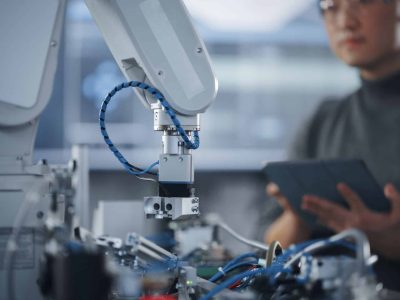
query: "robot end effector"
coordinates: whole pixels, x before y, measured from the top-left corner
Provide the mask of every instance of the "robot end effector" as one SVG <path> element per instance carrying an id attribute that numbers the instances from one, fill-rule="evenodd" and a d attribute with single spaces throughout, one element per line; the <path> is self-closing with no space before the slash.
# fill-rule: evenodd
<path id="1" fill-rule="evenodd" d="M 163 104 L 155 98 L 141 90 L 135 90 L 143 104 L 154 112 L 154 131 L 163 131 L 162 140 L 162 152 L 159 158 L 158 180 L 160 185 L 158 196 L 145 198 L 145 213 L 147 217 L 179 219 L 199 214 L 199 201 L 191 187 L 194 181 L 194 173 L 192 157 L 192 150 L 196 147 L 188 147 L 183 135 L 195 140 L 200 129 L 200 116 L 211 104 L 215 98 L 218 86 L 217 81 L 213 73 L 207 51 L 203 42 L 195 31 L 186 8 L 181 0 L 164 1 L 160 0 L 141 0 L 137 1 L 117 0 L 86 0 L 87 5 L 116 61 L 128 80 L 140 81 L 153 86 L 161 92 L 179 120 L 179 128 Z"/>

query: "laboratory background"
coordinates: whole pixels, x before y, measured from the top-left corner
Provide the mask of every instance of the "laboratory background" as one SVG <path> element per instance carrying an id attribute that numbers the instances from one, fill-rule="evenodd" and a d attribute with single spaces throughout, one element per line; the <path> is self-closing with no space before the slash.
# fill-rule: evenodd
<path id="1" fill-rule="evenodd" d="M 170 0 L 176 9 L 168 11 L 167 0 L 67 0 L 41 0 L 39 6 L 20 0 L 30 9 L 17 12 L 25 21 L 15 27 L 22 32 L 27 28 L 43 27 L 43 19 L 53 11 L 53 30 L 46 33 L 58 37 L 49 44 L 57 51 L 47 56 L 55 67 L 44 85 L 49 101 L 38 117 L 37 134 L 28 135 L 34 148 L 26 157 L 17 156 L 18 167 L 31 157 L 33 165 L 20 174 L 4 161 L 0 177 L 0 286 L 0 300 L 27 299 L 22 287 L 36 299 L 74 300 L 93 299 L 153 299 L 314 299 L 308 280 L 312 280 L 313 292 L 324 291 L 324 299 L 360 299 L 379 290 L 367 276 L 363 283 L 364 290 L 352 298 L 344 282 L 357 270 L 358 274 L 368 274 L 359 255 L 370 265 L 373 260 L 364 234 L 352 230 L 329 240 L 320 240 L 317 248 L 332 244 L 357 253 L 351 257 L 315 260 L 308 252 L 314 251 L 308 244 L 286 251 L 277 243 L 266 245 L 264 236 L 268 225 L 274 221 L 268 213 L 277 201 L 266 194 L 267 177 L 264 171 L 266 164 L 288 160 L 290 146 L 319 105 L 327 99 L 339 99 L 358 88 L 361 82 L 357 71 L 339 61 L 330 49 L 318 0 Z M 208 54 L 204 61 L 193 63 L 208 78 L 215 98 L 191 119 L 179 110 L 180 103 L 170 103 L 186 129 L 181 132 L 149 80 L 131 86 L 147 90 L 159 100 L 146 107 L 147 97 L 121 84 L 130 81 L 130 66 L 142 66 L 151 80 L 152 61 L 142 58 L 152 54 L 136 52 L 133 60 L 121 61 L 129 65 L 124 71 L 119 64 L 122 48 L 129 43 L 118 43 L 127 33 L 108 29 L 139 29 L 123 18 L 139 4 L 144 16 L 181 22 L 186 29 L 191 23 L 198 36 L 188 38 L 188 43 L 200 43 L 196 55 Z M 10 48 L 6 40 L 1 40 L 0 49 L 20 53 L 21 61 L 0 58 L 0 81 L 7 82 L 9 68 L 25 73 L 25 62 L 35 64 L 38 50 L 33 47 Z M 7 143 L 21 145 L 12 137 L 18 129 L 12 129 L 14 113 L 11 109 L 6 122 L 0 121 L 1 135 L 0 148 L 6 153 L 13 153 Z M 17 92 L 31 92 L 26 75 L 21 81 L 0 85 L 0 97 Z M 160 182 L 140 173 L 159 159 Z M 198 128 L 200 148 L 183 149 L 183 134 L 195 141 Z M 52 182 L 33 191 L 24 186 L 33 187 L 47 171 L 51 173 Z M 178 157 L 190 170 L 177 171 L 166 164 Z M 171 118 L 172 123 L 155 128 L 159 116 L 152 110 Z M 0 36 L 13 36 L 13 28 L 2 26 Z M 132 34 L 129 44 L 142 46 L 140 37 Z M 369 299 L 399 299 L 388 293 Z M 160 35 L 160 44 L 178 40 Z M 6 20 L 6 8 L 17 4 L 6 4 L 0 13 Z M 197 120 L 196 124 L 186 125 L 186 119 Z M 150 26 L 152 30 L 160 32 L 162 26 Z M 178 156 L 170 153 L 176 145 Z M 161 6 L 165 11 L 150 11 Z M 35 127 L 35 119 L 26 123 Z M 178 182 L 178 191 L 170 186 Z M 171 205 L 178 206 L 180 210 L 171 210 Z M 44 194 L 45 201 L 35 199 Z M 262 277 L 269 283 L 263 287 Z M 109 267 L 109 260 L 118 266 Z M 155 76 L 165 76 L 160 70 Z M 323 262 L 330 266 L 322 270 Z M 185 182 L 177 178 L 190 178 Z M 24 108 L 35 107 L 28 103 Z"/>
<path id="2" fill-rule="evenodd" d="M 226 220 L 235 220 L 231 226 L 246 236 L 261 238 L 262 234 L 258 224 L 260 213 L 266 204 L 265 188 L 266 180 L 261 170 L 265 162 L 284 160 L 287 154 L 287 149 L 302 123 L 322 101 L 329 97 L 341 96 L 356 88 L 359 79 L 355 71 L 337 61 L 329 49 L 318 7 L 314 1 L 286 1 L 282 4 L 271 1 L 254 1 L 248 6 L 245 1 L 237 1 L 228 5 L 223 1 L 185 1 L 186 5 L 194 20 L 194 24 L 207 47 L 219 86 L 219 90 L 215 101 L 201 118 L 201 146 L 195 153 L 195 186 L 201 200 L 201 213 L 216 212 Z M 51 163 L 67 162 L 70 157 L 71 147 L 76 147 L 84 155 L 89 174 L 87 180 L 87 194 L 80 201 L 86 218 L 82 221 L 86 226 L 93 223 L 93 210 L 99 209 L 103 211 L 108 234 L 120 236 L 126 233 L 132 225 L 139 226 L 138 231 L 147 230 L 146 222 L 140 214 L 134 217 L 124 212 L 141 204 L 144 195 L 156 187 L 151 184 L 137 180 L 124 171 L 106 146 L 98 129 L 98 113 L 104 96 L 116 85 L 125 80 L 109 51 L 84 2 L 78 1 L 68 1 L 60 60 L 51 101 L 41 116 L 34 156 L 37 160 L 45 158 Z M 153 132 L 152 116 L 134 96 L 133 92 L 123 91 L 116 102 L 111 104 L 107 114 L 110 134 L 128 158 L 144 166 L 149 165 L 160 150 L 160 136 Z M 243 246 L 227 239 L 239 252 Z M 114 222 L 117 214 L 119 219 L 124 218 L 123 222 Z"/>

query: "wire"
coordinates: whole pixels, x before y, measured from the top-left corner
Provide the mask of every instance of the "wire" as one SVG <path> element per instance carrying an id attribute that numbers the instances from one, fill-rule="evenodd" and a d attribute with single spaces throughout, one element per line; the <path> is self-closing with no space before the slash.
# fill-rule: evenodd
<path id="1" fill-rule="evenodd" d="M 138 175 L 135 176 L 140 180 L 153 182 L 158 183 L 158 181 L 156 179 L 152 178 L 142 177 Z"/>
<path id="2" fill-rule="evenodd" d="M 266 268 L 260 268 L 258 269 L 250 270 L 236 275 L 228 279 L 222 283 L 218 285 L 201 298 L 199 299 L 202 300 L 208 300 L 210 299 L 223 290 L 234 284 L 239 280 L 241 280 L 247 277 L 251 277 L 252 278 L 256 276 L 266 272 Z"/>
<path id="3" fill-rule="evenodd" d="M 317 250 L 334 245 L 343 245 L 342 243 L 344 239 L 351 237 L 355 240 L 357 246 L 355 250 L 356 250 L 356 254 L 357 264 L 360 272 L 364 271 L 366 266 L 368 266 L 368 261 L 371 255 L 368 240 L 365 235 L 361 232 L 357 230 L 353 229 L 349 229 L 344 231 L 329 238 L 324 240 L 317 241 L 306 247 L 295 255 L 285 264 L 284 268 L 287 268 L 294 264 L 304 253 L 311 253 Z"/>
<path id="4" fill-rule="evenodd" d="M 296 282 L 301 285 L 305 284 L 309 281 L 312 269 L 312 258 L 311 253 L 326 247 L 337 246 L 341 246 L 355 251 L 357 255 L 358 266 L 361 273 L 369 263 L 370 253 L 368 241 L 363 233 L 356 230 L 347 230 L 328 239 L 308 241 L 291 247 L 282 254 L 276 257 L 276 259 L 268 268 L 259 268 L 241 273 L 230 278 L 214 288 L 206 295 L 199 300 L 206 300 L 210 299 L 224 289 L 229 287 L 241 289 L 246 287 L 255 276 L 262 274 L 268 277 L 271 285 L 274 285 L 279 275 L 284 274 L 289 274 L 293 275 L 293 269 L 290 267 L 302 257 L 305 256 L 306 269 L 303 275 L 295 277 Z M 219 279 L 224 276 L 226 272 L 244 265 L 251 261 L 239 263 L 242 259 L 253 257 L 254 253 L 246 253 L 237 257 L 224 266 L 221 270 L 212 277 L 209 281 L 214 281 Z M 356 241 L 356 247 L 344 241 L 345 239 L 351 237 Z M 243 282 L 241 281 L 247 279 Z"/>
<path id="5" fill-rule="evenodd" d="M 234 265 L 238 263 L 240 261 L 247 258 L 256 258 L 257 260 L 257 254 L 253 252 L 249 252 L 240 255 L 228 262 L 224 267 L 225 268 L 229 268 Z"/>
<path id="6" fill-rule="evenodd" d="M 256 253 L 252 252 L 248 252 L 238 256 L 227 263 L 224 267 L 220 268 L 219 268 L 218 272 L 213 275 L 209 280 L 210 282 L 214 282 L 222 278 L 223 277 L 225 277 L 226 273 L 227 273 L 235 269 L 245 266 L 256 266 L 258 262 Z M 244 262 L 241 262 L 243 259 L 253 258 L 253 260 L 249 260 Z"/>
<path id="7" fill-rule="evenodd" d="M 247 239 L 234 231 L 234 230 L 221 220 L 221 219 L 218 215 L 214 214 L 208 214 L 206 217 L 206 222 L 211 225 L 214 226 L 218 226 L 223 229 L 232 236 L 241 242 L 247 245 L 266 251 L 270 248 L 266 245 L 257 241 Z"/>
<path id="8" fill-rule="evenodd" d="M 144 170 L 129 163 L 114 144 L 112 142 L 106 129 L 105 121 L 105 117 L 107 106 L 114 95 L 121 90 L 130 87 L 139 88 L 150 93 L 152 95 L 159 101 L 175 126 L 177 131 L 185 143 L 186 148 L 191 149 L 195 149 L 199 148 L 200 144 L 199 136 L 197 131 L 194 132 L 193 137 L 193 143 L 178 119 L 176 114 L 160 91 L 153 87 L 145 83 L 137 81 L 131 81 L 122 83 L 114 87 L 107 95 L 102 104 L 99 116 L 99 123 L 102 135 L 109 148 L 129 173 L 135 175 L 149 174 L 156 175 L 155 173 L 151 173 L 150 170 L 155 166 L 159 164 L 159 161 L 154 163 Z"/>

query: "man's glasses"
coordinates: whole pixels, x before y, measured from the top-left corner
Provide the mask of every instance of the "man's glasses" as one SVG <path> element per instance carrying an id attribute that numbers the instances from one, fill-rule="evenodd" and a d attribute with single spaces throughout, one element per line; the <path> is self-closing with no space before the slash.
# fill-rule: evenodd
<path id="1" fill-rule="evenodd" d="M 393 0 L 320 0 L 319 5 L 321 10 L 324 15 L 331 15 L 333 16 L 337 14 L 340 10 L 340 8 L 344 7 L 351 8 L 353 13 L 358 13 L 362 10 L 366 9 L 373 4 L 378 3 L 383 3 L 387 4 L 393 2 Z"/>

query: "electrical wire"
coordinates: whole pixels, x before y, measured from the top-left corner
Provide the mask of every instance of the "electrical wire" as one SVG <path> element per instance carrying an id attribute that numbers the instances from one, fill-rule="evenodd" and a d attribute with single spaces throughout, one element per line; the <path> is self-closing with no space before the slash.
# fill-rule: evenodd
<path id="1" fill-rule="evenodd" d="M 154 179 L 155 178 L 142 177 L 138 175 L 136 175 L 136 179 L 137 178 L 140 180 L 153 182 L 158 183 L 158 180 Z"/>
<path id="2" fill-rule="evenodd" d="M 271 265 L 266 268 L 259 268 L 241 273 L 230 278 L 218 285 L 199 300 L 206 300 L 210 299 L 226 288 L 242 289 L 246 287 L 255 276 L 262 274 L 266 276 L 270 279 L 270 284 L 274 285 L 279 275 L 284 274 L 293 274 L 292 265 L 296 263 L 303 256 L 307 259 L 305 260 L 306 268 L 303 276 L 298 276 L 294 278 L 297 284 L 304 285 L 309 281 L 312 269 L 312 257 L 311 253 L 324 248 L 334 246 L 341 246 L 356 251 L 356 256 L 358 271 L 363 272 L 370 262 L 371 258 L 369 244 L 365 234 L 355 229 L 350 229 L 326 239 L 309 241 L 296 245 L 292 246 L 276 258 Z M 221 270 L 212 277 L 209 281 L 214 281 L 219 279 L 224 276 L 227 271 L 243 265 L 248 262 L 238 263 L 243 259 L 251 257 L 255 253 L 247 253 L 232 260 Z M 355 242 L 355 247 L 343 240 L 351 237 Z M 245 282 L 241 281 L 246 278 Z"/>
<path id="3" fill-rule="evenodd" d="M 230 227 L 225 223 L 222 221 L 220 217 L 214 214 L 210 214 L 206 216 L 206 222 L 210 225 L 214 226 L 218 226 L 223 229 L 233 237 L 240 241 L 241 242 L 252 247 L 266 251 L 268 251 L 269 247 L 267 245 L 254 240 L 250 240 L 242 236 L 236 232 Z"/>
<path id="4" fill-rule="evenodd" d="M 262 274 L 266 272 L 266 268 L 257 268 L 259 269 L 249 270 L 244 272 L 236 275 L 228 279 L 222 283 L 218 285 L 210 291 L 207 294 L 200 298 L 200 300 L 208 300 L 215 296 L 215 295 L 219 293 L 226 288 L 230 287 L 234 284 L 239 280 L 241 280 L 247 277 L 253 278 L 258 275 Z"/>
<path id="5" fill-rule="evenodd" d="M 286 263 L 285 262 L 284 268 L 288 268 L 292 265 L 297 262 L 300 257 L 306 253 L 312 253 L 320 249 L 328 247 L 334 245 L 342 245 L 340 242 L 347 238 L 354 238 L 356 245 L 356 253 L 357 265 L 359 272 L 363 272 L 368 265 L 369 260 L 371 256 L 369 243 L 367 238 L 364 233 L 358 230 L 353 229 L 349 229 L 344 231 L 329 238 L 325 240 L 321 240 L 314 243 L 306 247 L 295 255 Z"/>
<path id="6" fill-rule="evenodd" d="M 257 257 L 255 253 L 251 252 L 250 253 L 246 253 L 239 256 L 233 259 L 227 263 L 224 267 L 220 268 L 219 268 L 218 272 L 213 275 L 209 280 L 209 281 L 214 282 L 225 276 L 226 274 L 227 273 L 237 268 L 244 266 L 252 265 L 256 265 L 258 261 L 257 262 Z M 241 262 L 243 260 L 248 258 L 253 258 L 253 260 Z"/>
<path id="7" fill-rule="evenodd" d="M 160 91 L 143 82 L 135 81 L 121 83 L 113 88 L 107 95 L 102 104 L 99 116 L 99 123 L 101 132 L 104 139 L 109 148 L 124 167 L 130 174 L 137 175 L 149 174 L 156 175 L 155 173 L 151 173 L 150 170 L 160 163 L 157 161 L 144 170 L 128 162 L 111 140 L 106 129 L 105 117 L 107 106 L 115 94 L 121 90 L 129 87 L 138 88 L 148 92 L 156 98 L 161 104 L 175 126 L 177 131 L 185 143 L 186 148 L 191 149 L 195 149 L 199 148 L 200 144 L 199 136 L 197 131 L 194 132 L 192 141 L 182 126 L 176 114 Z"/>

